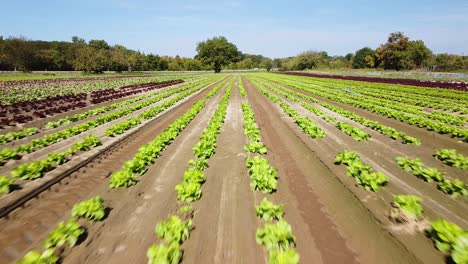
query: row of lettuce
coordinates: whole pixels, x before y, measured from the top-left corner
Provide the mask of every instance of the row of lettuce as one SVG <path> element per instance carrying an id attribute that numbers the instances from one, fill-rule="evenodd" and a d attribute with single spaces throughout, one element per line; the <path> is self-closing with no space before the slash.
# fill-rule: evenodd
<path id="1" fill-rule="evenodd" d="M 454 91 L 449 91 L 442 89 L 426 88 L 410 86 L 382 84 L 378 83 L 372 83 L 356 81 L 349 81 L 333 79 L 304 78 L 303 80 L 309 83 L 335 89 L 350 91 L 368 96 L 406 104 L 413 106 L 430 108 L 434 109 L 433 113 L 437 114 L 441 113 L 446 116 L 453 117 L 455 112 L 460 112 L 462 115 L 468 113 L 468 108 L 465 103 L 468 98 L 466 92 Z M 453 113 L 446 113 L 443 111 L 449 111 Z"/>
<path id="2" fill-rule="evenodd" d="M 99 196 L 80 202 L 73 207 L 72 212 L 73 218 L 66 222 L 60 222 L 55 230 L 52 231 L 44 242 L 44 251 L 29 251 L 18 263 L 22 264 L 45 263 L 50 264 L 59 263 L 60 259 L 59 255 L 64 247 L 73 247 L 86 231 L 85 227 L 80 224 L 76 219 L 81 217 L 94 221 L 101 221 L 105 219 L 107 215 L 107 211 L 103 199 Z M 161 153 L 200 112 L 205 107 L 205 100 L 199 100 L 195 104 L 180 117 L 173 122 L 160 134 L 151 142 L 141 147 L 131 160 L 125 162 L 120 170 L 112 174 L 109 180 L 109 186 L 111 189 L 116 188 L 126 188 L 137 184 L 138 178 L 143 175 Z M 191 228 L 191 220 L 185 221 L 176 216 L 169 216 L 167 221 L 163 221 L 158 224 L 155 231 L 158 236 L 167 241 L 170 241 L 168 246 L 163 245 L 153 246 L 148 250 L 149 263 L 178 263 L 173 261 L 177 258 L 176 254 L 180 254 L 179 261 L 182 255 L 174 241 L 182 241 L 189 237 L 189 232 Z M 214 95 L 213 91 L 217 91 L 226 83 L 221 82 L 207 94 L 207 99 Z M 191 208 L 183 207 L 180 210 L 186 212 Z"/>
<path id="3" fill-rule="evenodd" d="M 4 148 L 0 150 L 0 165 L 5 164 L 8 160 L 21 159 L 22 155 L 29 154 L 46 147 L 83 133 L 118 119 L 129 115 L 139 110 L 150 106 L 183 91 L 188 91 L 184 94 L 191 94 L 203 88 L 203 84 L 206 84 L 207 80 L 204 81 L 189 83 L 173 89 L 168 89 L 161 92 L 150 94 L 146 97 L 144 101 L 129 106 L 125 104 L 120 105 L 120 110 L 114 111 L 114 112 L 102 115 L 95 119 L 90 120 L 78 125 L 70 126 L 64 129 L 47 134 L 39 138 L 31 140 L 27 143 L 21 144 L 14 149 L 8 148 Z M 152 113 L 157 110 L 149 111 L 154 108 L 161 109 L 161 107 L 154 107 L 146 112 Z M 30 131 L 40 131 L 36 128 L 30 128 Z M 130 104 L 135 103 L 134 99 L 129 99 Z M 86 117 L 88 112 L 93 112 L 96 110 L 90 110 L 84 113 Z M 76 118 L 76 122 L 82 119 Z M 146 113 L 147 117 L 151 115 Z M 175 102 L 174 98 L 171 102 Z M 121 103 L 129 103 L 125 101 Z M 64 119 L 70 120 L 68 117 Z M 112 134 L 111 132 L 107 132 L 108 134 Z"/>
<path id="4" fill-rule="evenodd" d="M 174 214 L 168 216 L 166 221 L 162 221 L 158 222 L 155 229 L 155 233 L 159 240 L 148 248 L 147 255 L 149 264 L 170 263 L 178 263 L 182 260 L 183 252 L 180 247 L 183 242 L 190 238 L 190 233 L 194 228 L 192 220 L 194 216 L 192 204 L 196 201 L 200 200 L 202 196 L 202 185 L 207 181 L 203 171 L 208 167 L 208 160 L 214 155 L 217 145 L 217 140 L 224 122 L 234 80 L 232 79 L 226 89 L 214 113 L 210 119 L 199 140 L 193 148 L 193 159 L 188 161 L 189 168 L 184 172 L 182 182 L 176 185 L 177 198 L 181 206 L 179 210 L 180 216 Z M 206 97 L 212 97 L 220 88 L 211 90 Z"/>
<path id="5" fill-rule="evenodd" d="M 468 230 L 464 230 L 455 224 L 443 219 L 439 219 L 432 222 L 428 231 L 437 248 L 443 252 L 450 255 L 452 260 L 456 263 L 466 263 L 468 251 Z M 335 157 L 334 163 L 338 165 L 342 164 L 346 166 L 347 175 L 354 178 L 357 186 L 362 188 L 367 191 L 376 192 L 388 184 L 389 180 L 388 176 L 380 172 L 376 172 L 372 167 L 364 163 L 357 153 L 353 151 L 344 150 Z M 400 167 L 408 171 L 412 171 L 414 175 L 428 182 L 435 181 L 439 190 L 453 197 L 461 196 L 465 197 L 468 196 L 468 186 L 459 179 L 452 180 L 446 177 L 436 169 L 424 167 L 422 163 L 419 159 L 411 160 L 405 157 L 398 157 L 397 162 Z M 422 220 L 424 210 L 422 204 L 422 198 L 414 195 L 394 195 L 392 205 L 393 208 L 390 214 L 391 218 L 397 222 L 405 222 L 418 221 Z M 294 122 L 300 126 L 297 121 L 298 117 L 297 111 L 291 108 L 280 99 L 265 88 L 267 87 L 290 99 L 295 102 L 300 102 L 291 95 L 294 91 L 282 92 L 269 85 L 267 81 L 260 81 L 256 78 L 251 81 L 255 88 L 257 89 L 274 103 L 278 103 L 283 111 L 289 116 L 293 118 Z M 434 156 L 449 165 L 463 169 L 467 159 L 453 150 L 438 150 Z M 310 133 L 310 131 L 301 127 L 305 133 L 317 139 L 317 132 Z M 314 109 L 312 111 L 319 112 L 320 110 Z"/>
<path id="6" fill-rule="evenodd" d="M 448 124 L 441 121 L 428 118 L 428 114 L 421 111 L 417 113 L 411 113 L 412 106 L 406 105 L 399 105 L 396 103 L 388 100 L 386 101 L 371 97 L 367 97 L 350 91 L 330 88 L 314 84 L 307 80 L 307 78 L 297 78 L 281 75 L 268 75 L 263 77 L 268 78 L 268 80 L 281 83 L 302 91 L 323 97 L 334 101 L 350 105 L 373 112 L 377 113 L 384 116 L 398 120 L 402 122 L 442 134 L 449 134 L 453 137 L 458 138 L 466 142 L 468 141 L 468 129 L 461 127 Z"/>
<path id="7" fill-rule="evenodd" d="M 286 263 L 290 264 L 299 263 L 300 257 L 295 248 L 295 238 L 293 234 L 291 225 L 284 219 L 284 206 L 281 204 L 274 204 L 265 196 L 260 203 L 256 207 L 256 215 L 262 219 L 264 223 L 264 227 L 259 227 L 256 232 L 256 240 L 258 244 L 264 246 L 268 252 L 269 263 L 273 264 Z M 259 190 L 266 195 L 274 192 L 278 189 L 277 170 L 269 164 L 269 160 L 263 156 L 268 152 L 266 146 L 262 143 L 261 138 L 260 131 L 255 121 L 254 113 L 248 101 L 244 101 L 241 105 L 244 123 L 244 133 L 249 142 L 243 147 L 247 153 L 246 164 L 250 178 L 250 186 L 253 191 Z M 242 84 L 242 80 L 239 80 L 239 87 L 241 96 L 246 96 L 246 92 Z"/>
<path id="8" fill-rule="evenodd" d="M 32 180 L 43 177 L 46 173 L 55 169 L 61 165 L 70 161 L 72 157 L 77 155 L 80 153 L 88 151 L 100 145 L 102 140 L 98 137 L 93 135 L 89 135 L 84 137 L 82 141 L 76 143 L 70 148 L 64 151 L 49 153 L 45 158 L 23 163 L 13 168 L 10 173 L 10 177 L 4 176 L 0 176 L 0 195 L 10 193 L 12 184 L 14 184 L 15 180 Z M 150 100 L 156 99 L 163 100 L 169 94 L 173 94 L 178 92 L 177 96 L 172 99 L 166 101 L 160 106 L 156 106 L 148 110 L 137 116 L 146 119 L 151 119 L 171 106 L 195 92 L 200 90 L 210 83 L 214 81 L 212 78 L 201 82 L 174 89 L 176 91 L 169 91 Z M 134 126 L 120 126 L 120 124 L 127 124 L 127 121 L 122 122 L 111 127 L 107 130 L 105 135 L 113 136 L 127 132 L 129 129 L 141 124 L 141 119 L 140 122 L 136 122 Z M 115 131 L 115 127 L 120 127 L 119 132 L 109 133 L 107 131 Z M 216 89 L 223 85 L 223 81 L 216 86 Z M 133 164 L 141 164 L 141 162 L 137 161 Z M 187 89 L 189 89 L 187 92 L 181 92 Z M 132 168 L 138 165 L 131 165 Z"/>

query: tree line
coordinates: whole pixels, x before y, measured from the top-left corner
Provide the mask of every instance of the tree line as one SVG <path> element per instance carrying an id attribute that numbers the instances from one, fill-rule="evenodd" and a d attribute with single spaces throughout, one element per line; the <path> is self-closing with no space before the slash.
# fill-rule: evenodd
<path id="1" fill-rule="evenodd" d="M 285 70 L 326 69 L 355 68 L 355 69 L 374 68 L 389 70 L 403 70 L 424 69 L 434 71 L 468 71 L 468 56 L 464 56 L 449 54 L 433 54 L 431 50 L 427 48 L 422 40 L 411 40 L 401 32 L 390 33 L 386 43 L 381 44 L 376 50 L 369 47 L 365 47 L 356 51 L 355 53 L 349 53 L 344 56 L 329 56 L 327 52 L 307 51 L 293 57 L 273 60 L 275 66 L 281 70 Z"/>
<path id="2" fill-rule="evenodd" d="M 443 71 L 468 71 L 468 56 L 445 54 L 433 54 L 421 40 L 411 40 L 401 32 L 390 33 L 386 43 L 375 49 L 365 47 L 355 52 L 342 56 L 330 56 L 324 51 L 307 51 L 293 57 L 272 59 L 259 55 L 243 53 L 232 43 L 228 42 L 225 37 L 215 37 L 197 44 L 197 54 L 194 58 L 162 56 L 155 54 L 147 54 L 129 49 L 121 45 L 110 45 L 104 40 L 91 40 L 87 41 L 77 36 L 72 37 L 71 41 L 43 41 L 29 40 L 23 37 L 10 37 L 5 39 L 0 36 L 0 71 L 16 70 L 21 71 L 73 71 L 73 70 L 98 73 L 106 71 L 180 71 L 213 70 L 218 73 L 222 69 L 250 69 L 261 68 L 269 70 L 273 68 L 281 70 L 364 68 L 377 68 L 395 70 L 408 70 L 424 68 L 428 70 Z"/>

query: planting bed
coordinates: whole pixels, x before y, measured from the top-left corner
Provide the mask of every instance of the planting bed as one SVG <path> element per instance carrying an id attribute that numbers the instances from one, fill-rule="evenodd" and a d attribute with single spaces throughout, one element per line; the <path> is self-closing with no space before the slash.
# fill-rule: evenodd
<path id="1" fill-rule="evenodd" d="M 357 82 L 265 73 L 201 75 L 178 84 L 159 90 L 144 90 L 149 86 L 141 85 L 142 91 L 130 101 L 114 98 L 98 107 L 114 106 L 108 109 L 90 108 L 46 118 L 36 133 L 6 142 L 1 148 L 12 148 L 120 111 L 124 114 L 80 133 L 36 149 L 30 153 L 7 159 L 0 168 L 0 194 L 0 260 L 10 264 L 18 260 L 34 251 L 52 263 L 145 263 L 457 263 L 463 263 L 463 237 L 468 233 L 468 186 L 465 94 L 451 90 L 382 84 L 377 87 L 385 97 L 378 97 L 372 84 Z M 49 156 L 53 152 L 66 152 L 64 164 L 54 163 L 34 179 L 13 177 L 16 166 L 37 162 L 40 167 L 59 158 Z M 75 146 L 91 134 L 100 142 L 88 147 Z M 93 110 L 78 120 L 60 120 L 70 115 Z M 452 109 L 429 103 L 434 101 L 451 102 Z M 451 241 L 443 241 L 444 232 L 452 232 Z M 96 198 L 76 207 L 77 202 Z"/>

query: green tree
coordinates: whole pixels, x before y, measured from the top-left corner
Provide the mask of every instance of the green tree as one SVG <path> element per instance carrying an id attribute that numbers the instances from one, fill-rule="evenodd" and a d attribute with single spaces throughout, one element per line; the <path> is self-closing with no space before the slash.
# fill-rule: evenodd
<path id="1" fill-rule="evenodd" d="M 87 72 L 101 73 L 108 68 L 110 63 L 109 58 L 109 53 L 105 50 L 99 50 L 95 48 L 87 46 L 81 46 L 77 51 L 77 55 L 74 66 L 75 70 Z"/>
<path id="2" fill-rule="evenodd" d="M 378 58 L 383 62 L 385 70 L 386 69 L 405 70 L 423 66 L 427 63 L 431 55 L 431 51 L 425 46 L 424 42 L 420 41 L 409 41 L 409 38 L 401 32 L 390 33 L 387 43 L 381 45 L 376 51 L 377 58 Z"/>
<path id="3" fill-rule="evenodd" d="M 228 41 L 225 37 L 215 37 L 199 43 L 198 44 L 196 50 L 197 50 L 197 54 L 195 58 L 198 59 L 204 63 L 210 65 L 215 72 L 217 73 L 221 72 L 222 66 L 228 65 L 229 63 L 238 61 L 239 57 L 239 52 L 236 46 Z"/>
<path id="4" fill-rule="evenodd" d="M 413 62 L 416 67 L 419 67 L 426 66 L 432 54 L 431 50 L 425 46 L 424 42 L 420 40 L 416 40 L 418 41 L 410 41 L 407 48 L 408 52 L 409 52 Z"/>
<path id="5" fill-rule="evenodd" d="M 32 60 L 30 59 L 34 57 L 34 50 L 31 46 L 29 41 L 23 37 L 11 37 L 7 39 L 5 48 L 6 52 L 6 60 L 13 66 L 15 70 L 27 71 L 31 69 Z"/>
<path id="6" fill-rule="evenodd" d="M 298 55 L 293 62 L 294 63 L 293 68 L 295 70 L 300 70 L 311 69 L 316 68 L 325 63 L 328 58 L 328 54 L 325 52 L 320 52 L 308 51 Z"/>
<path id="7" fill-rule="evenodd" d="M 281 68 L 282 66 L 282 60 L 279 58 L 275 58 L 273 61 L 273 67 L 276 68 Z"/>
<path id="8" fill-rule="evenodd" d="M 357 69 L 362 68 L 370 68 L 375 66 L 375 58 L 374 60 L 375 55 L 375 51 L 372 49 L 368 47 L 364 47 L 364 48 L 358 50 L 355 54 L 353 60 L 352 67 Z"/>
<path id="9" fill-rule="evenodd" d="M 272 69 L 273 65 L 273 64 L 272 60 L 267 58 L 268 59 L 264 59 L 261 63 L 260 66 L 261 68 L 265 68 L 268 72 Z"/>
<path id="10" fill-rule="evenodd" d="M 77 36 L 73 36 L 72 39 L 72 43 L 77 44 L 85 44 L 86 42 L 84 39 Z"/>
<path id="11" fill-rule="evenodd" d="M 90 40 L 88 44 L 91 47 L 98 49 L 110 49 L 110 47 L 108 43 L 104 40 Z"/>

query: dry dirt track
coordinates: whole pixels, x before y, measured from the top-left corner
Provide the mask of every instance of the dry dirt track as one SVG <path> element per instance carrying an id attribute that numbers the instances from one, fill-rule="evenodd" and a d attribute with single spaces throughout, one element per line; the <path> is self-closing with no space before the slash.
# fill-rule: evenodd
<path id="1" fill-rule="evenodd" d="M 225 121 L 218 139 L 216 153 L 209 160 L 210 167 L 204 171 L 206 179 L 201 200 L 194 202 L 193 230 L 189 239 L 181 245 L 184 252 L 182 263 L 268 263 L 268 253 L 255 242 L 255 231 L 264 224 L 255 216 L 255 207 L 265 195 L 252 191 L 245 163 L 246 154 L 243 147 L 247 140 L 244 135 L 241 102 L 250 102 L 261 132 L 262 140 L 268 149 L 267 159 L 278 171 L 279 181 L 278 190 L 268 198 L 276 203 L 284 204 L 286 221 L 291 224 L 296 240 L 296 249 L 301 258 L 301 263 L 444 263 L 444 258 L 422 234 L 413 235 L 392 229 L 386 216 L 392 191 L 401 191 L 401 185 L 391 183 L 386 191 L 371 194 L 355 187 L 353 179 L 345 177 L 343 167 L 333 165 L 333 158 L 342 148 L 355 147 L 363 156 L 376 158 L 373 165 L 384 169 L 405 183 L 450 208 L 447 214 L 449 219 L 467 220 L 463 214 L 467 203 L 451 200 L 414 177 L 406 175 L 392 165 L 395 153 L 412 152 L 411 146 L 404 146 L 369 130 L 373 137 L 370 142 L 357 143 L 330 125 L 289 101 L 290 105 L 319 124 L 327 133 L 327 138 L 314 140 L 304 134 L 289 117 L 251 85 L 244 77 L 243 82 L 248 94 L 247 98 L 241 97 L 236 82 L 230 98 Z M 62 252 L 62 263 L 147 263 L 146 250 L 157 240 L 154 231 L 156 223 L 177 212 L 180 207 L 174 187 L 181 181 L 184 171 L 188 168 L 187 161 L 193 158 L 192 150 L 212 116 L 225 90 L 222 88 L 169 146 L 134 186 L 127 189 L 109 189 L 107 179 L 111 172 L 118 170 L 125 161 L 132 157 L 139 147 L 147 143 L 206 94 L 209 89 L 204 90 L 143 126 L 140 131 L 92 163 L 28 204 L 25 210 L 21 209 L 0 220 L 0 262 L 10 263 L 31 249 L 39 249 L 47 233 L 61 220 L 69 218 L 70 209 L 77 201 L 98 195 L 102 196 L 110 210 L 105 220 L 95 223 L 79 220 L 87 229 L 86 237 L 75 247 Z M 425 157 L 438 144 L 431 141 L 429 135 L 423 141 L 423 148 L 413 153 Z M 393 127 L 399 125 L 369 113 L 367 117 Z M 428 215 L 435 216 L 441 208 L 428 205 Z M 402 125 L 401 129 L 408 130 L 410 135 L 421 131 Z M 444 138 L 448 145 L 458 146 L 456 142 Z"/>

